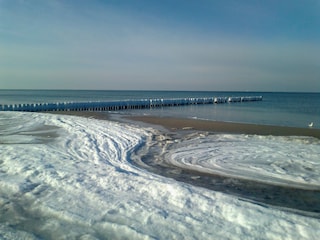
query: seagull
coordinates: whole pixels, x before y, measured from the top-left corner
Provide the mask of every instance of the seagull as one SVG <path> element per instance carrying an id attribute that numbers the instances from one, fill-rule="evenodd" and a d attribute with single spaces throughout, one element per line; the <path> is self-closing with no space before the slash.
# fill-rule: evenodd
<path id="1" fill-rule="evenodd" d="M 313 122 L 312 122 L 307 125 L 311 128 L 313 127 Z"/>

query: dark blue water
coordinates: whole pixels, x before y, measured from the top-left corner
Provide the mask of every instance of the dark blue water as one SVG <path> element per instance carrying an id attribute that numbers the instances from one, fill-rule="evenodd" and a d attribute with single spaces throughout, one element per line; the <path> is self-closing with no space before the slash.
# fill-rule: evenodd
<path id="1" fill-rule="evenodd" d="M 307 127 L 310 122 L 314 123 L 314 128 L 320 128 L 320 93 L 284 93 L 256 92 L 227 92 L 171 91 L 89 91 L 67 90 L 63 91 L 59 90 L 0 90 L 0 104 L 32 103 L 55 102 L 76 102 L 99 101 L 154 98 L 175 98 L 198 97 L 241 96 L 263 95 L 263 101 L 255 102 L 232 103 L 228 104 L 198 105 L 175 107 L 170 107 L 158 109 L 154 109 L 134 110 L 122 112 L 128 114 L 144 114 L 160 116 L 166 116 L 203 119 L 223 121 L 252 123 L 284 126 Z"/>

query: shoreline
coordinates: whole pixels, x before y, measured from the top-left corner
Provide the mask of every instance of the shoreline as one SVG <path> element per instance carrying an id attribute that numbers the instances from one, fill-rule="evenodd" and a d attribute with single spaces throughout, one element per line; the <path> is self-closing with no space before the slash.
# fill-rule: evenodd
<path id="1" fill-rule="evenodd" d="M 107 112 L 70 111 L 67 111 L 65 112 L 48 112 L 46 113 L 56 114 L 77 116 L 102 120 L 126 122 L 131 121 L 136 123 L 152 125 L 157 128 L 162 127 L 170 131 L 193 130 L 214 132 L 217 133 L 242 134 L 255 135 L 289 136 L 299 136 L 312 137 L 320 139 L 320 129 L 314 128 L 306 128 L 282 126 L 268 125 L 257 124 L 217 121 L 197 119 L 192 119 L 171 117 L 149 116 L 133 116 L 125 115 L 115 118 Z"/>
<path id="2" fill-rule="evenodd" d="M 208 131 L 220 133 L 240 134 L 261 135 L 286 136 L 305 136 L 314 137 L 320 139 L 320 129 L 291 127 L 282 126 L 264 125 L 245 123 L 228 122 L 193 119 L 176 118 L 166 117 L 144 116 L 127 116 L 126 118 L 133 121 L 136 121 L 154 125 L 159 125 L 171 131 L 178 130 L 193 130 Z"/>
<path id="3" fill-rule="evenodd" d="M 164 160 L 158 160 L 163 158 L 159 153 L 158 149 L 153 145 L 154 149 L 150 149 L 146 157 L 137 161 L 133 160 L 136 165 L 156 174 L 182 182 L 214 191 L 220 192 L 234 196 L 238 198 L 242 201 L 246 201 L 266 207 L 273 207 L 277 209 L 308 217 L 320 218 L 319 211 L 319 188 L 315 185 L 302 184 L 293 186 L 279 183 L 249 179 L 238 176 L 231 176 L 215 173 L 203 172 L 197 169 L 190 169 L 173 165 Z M 123 119 L 134 122 L 139 122 L 143 126 L 147 125 L 159 129 L 162 127 L 170 132 L 169 140 L 174 143 L 178 139 L 191 132 L 202 131 L 217 133 L 244 134 L 259 135 L 288 136 L 308 136 L 320 139 L 320 129 L 308 129 L 288 127 L 223 122 L 194 119 L 185 119 L 165 117 L 143 116 L 127 116 Z M 167 139 L 162 144 L 160 140 L 155 140 L 159 142 L 158 147 L 162 149 Z"/>

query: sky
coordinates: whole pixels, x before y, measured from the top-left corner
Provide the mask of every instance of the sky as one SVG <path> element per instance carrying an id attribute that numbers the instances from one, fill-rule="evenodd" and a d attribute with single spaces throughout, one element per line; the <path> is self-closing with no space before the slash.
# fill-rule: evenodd
<path id="1" fill-rule="evenodd" d="M 219 91 L 291 91 L 320 92 L 320 0 L 270 0 L 266 1 L 250 0 L 160 0 L 0 0 L 0 89 L 86 89 L 109 90 L 196 90 Z"/>

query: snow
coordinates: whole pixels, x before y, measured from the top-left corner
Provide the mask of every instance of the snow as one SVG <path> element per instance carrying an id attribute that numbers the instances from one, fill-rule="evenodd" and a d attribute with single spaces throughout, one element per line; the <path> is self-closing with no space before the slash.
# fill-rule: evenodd
<path id="1" fill-rule="evenodd" d="M 69 116 L 35 113 L 4 112 L 0 116 L 0 238 L 5 239 L 187 239 L 317 239 L 320 233 L 320 224 L 319 219 L 307 217 L 247 202 L 229 195 L 186 184 L 151 173 L 134 165 L 129 158 L 130 153 L 149 141 L 156 130 L 121 123 Z M 302 139 L 262 138 L 255 136 L 218 135 L 217 149 L 221 152 L 215 155 L 211 136 L 190 140 L 199 159 L 190 161 L 186 156 L 193 155 L 184 144 L 168 153 L 176 162 L 194 168 L 214 168 L 218 166 L 221 173 L 233 174 L 246 170 L 251 178 L 263 176 L 270 181 L 281 181 L 281 176 L 288 175 L 284 182 L 314 186 L 319 186 L 319 167 L 313 154 L 318 154 L 318 143 Z M 243 147 L 247 145 L 249 153 L 254 153 L 261 147 L 260 142 L 276 142 L 274 146 L 279 146 L 276 157 L 288 153 L 284 145 L 298 146 L 306 151 L 305 156 L 310 156 L 305 161 L 308 166 L 315 168 L 314 174 L 300 166 L 295 167 L 296 158 L 285 169 L 282 175 L 281 164 L 285 161 L 256 164 L 253 170 L 246 167 L 252 163 L 241 156 L 245 151 L 240 147 L 230 152 L 238 144 Z M 208 147 L 210 141 L 212 146 L 207 164 L 206 153 L 200 153 Z M 227 156 L 231 156 L 232 163 L 227 163 Z M 264 152 L 258 152 L 258 156 L 265 156 Z M 215 156 L 220 156 L 217 160 L 213 160 Z M 234 163 L 239 160 L 239 167 Z"/>
<path id="2" fill-rule="evenodd" d="M 209 135 L 200 134 L 192 138 L 178 143 L 173 150 L 171 147 L 165 154 L 166 161 L 170 162 L 173 165 L 183 168 L 196 169 L 203 172 L 210 173 L 217 173 L 221 175 L 241 177 L 246 179 L 265 182 L 269 182 L 273 184 L 294 186 L 306 189 L 320 189 L 320 163 L 319 159 L 320 153 L 320 140 L 310 137 L 302 137 L 292 136 L 288 137 L 270 136 L 221 134 Z"/>

